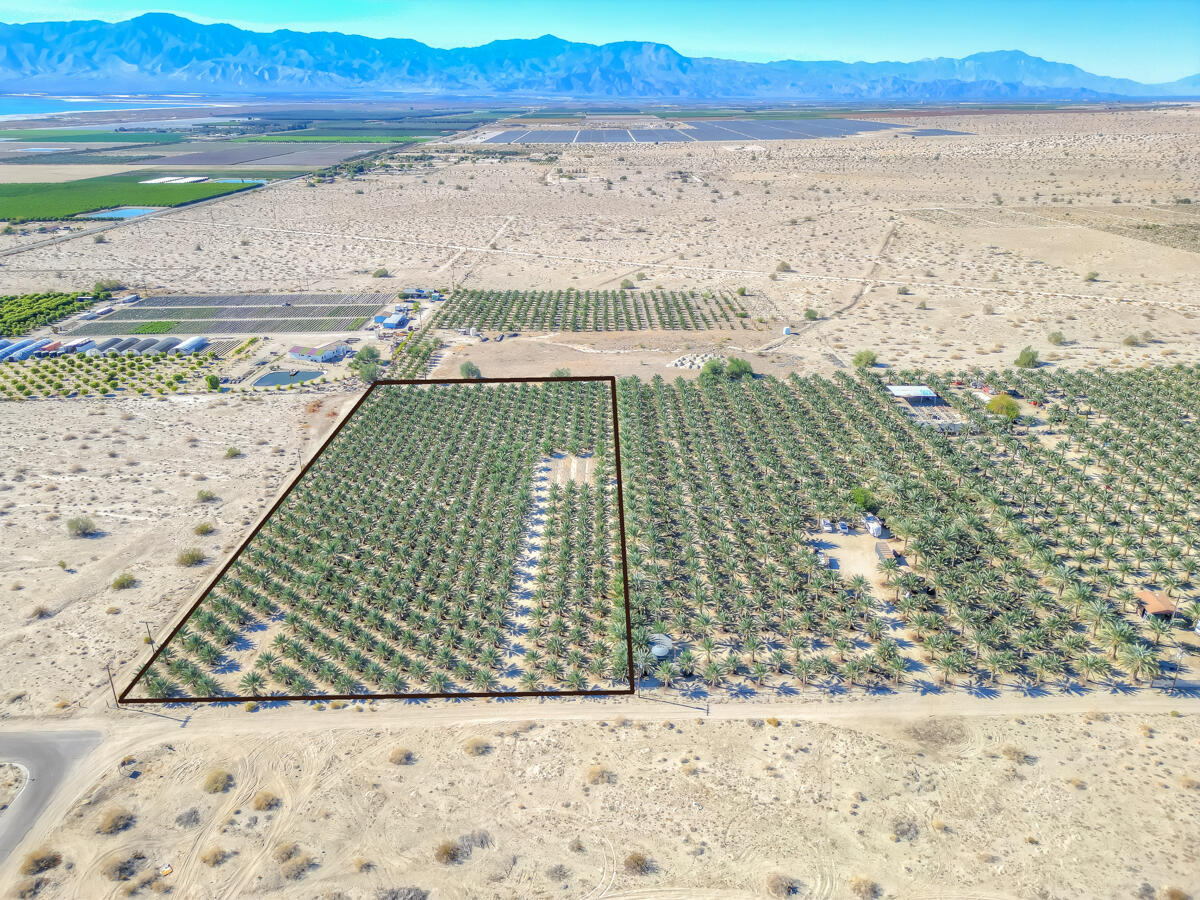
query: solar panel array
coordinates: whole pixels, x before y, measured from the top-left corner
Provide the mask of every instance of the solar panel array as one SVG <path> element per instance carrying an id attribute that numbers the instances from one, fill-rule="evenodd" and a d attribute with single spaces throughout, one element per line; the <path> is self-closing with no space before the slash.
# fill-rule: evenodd
<path id="1" fill-rule="evenodd" d="M 798 119 L 744 120 L 687 120 L 682 128 L 634 128 L 506 130 L 486 139 L 484 143 L 505 144 L 632 143 L 739 141 L 752 140 L 789 140 L 837 137 L 904 127 L 895 124 L 858 120 L 826 118 L 804 118 Z"/>

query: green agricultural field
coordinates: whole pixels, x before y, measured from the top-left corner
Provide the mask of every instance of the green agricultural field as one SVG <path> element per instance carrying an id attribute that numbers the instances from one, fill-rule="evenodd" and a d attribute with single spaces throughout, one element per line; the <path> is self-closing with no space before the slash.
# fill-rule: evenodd
<path id="1" fill-rule="evenodd" d="M 175 321 L 151 321 L 140 324 L 129 333 L 134 334 L 165 334 L 171 332 L 179 323 Z"/>
<path id="2" fill-rule="evenodd" d="M 106 142 L 119 143 L 176 143 L 185 140 L 185 135 L 177 133 L 147 132 L 121 132 L 85 129 L 10 129 L 0 131 L 0 139 L 29 142 L 72 143 Z"/>
<path id="3" fill-rule="evenodd" d="M 34 328 L 52 323 L 90 306 L 91 302 L 80 303 L 76 299 L 81 293 L 50 293 L 4 296 L 0 297 L 0 336 L 12 338 L 24 335 Z"/>
<path id="4" fill-rule="evenodd" d="M 174 207 L 255 187 L 255 184 L 225 184 L 207 183 L 185 184 L 139 184 L 137 178 L 146 176 L 121 175 L 101 177 L 61 183 L 0 184 L 0 221 L 43 221 L 71 218 L 85 213 L 123 206 Z"/>
<path id="5" fill-rule="evenodd" d="M 406 134 L 368 132 L 360 134 L 341 132 L 310 132 L 306 131 L 259 135 L 234 139 L 235 142 L 305 143 L 310 142 L 333 143 L 417 143 L 432 140 L 432 137 Z"/>

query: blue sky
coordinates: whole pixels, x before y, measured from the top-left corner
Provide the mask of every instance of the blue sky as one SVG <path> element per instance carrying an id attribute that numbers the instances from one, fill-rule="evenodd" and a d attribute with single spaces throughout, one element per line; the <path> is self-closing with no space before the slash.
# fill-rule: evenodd
<path id="1" fill-rule="evenodd" d="M 172 12 L 206 23 L 225 22 L 252 29 L 332 30 L 378 37 L 410 37 L 438 47 L 471 46 L 502 38 L 534 37 L 547 33 L 578 41 L 652 40 L 667 43 L 683 54 L 761 61 L 774 59 L 909 60 L 934 56 L 962 56 L 982 50 L 1018 49 L 1052 60 L 1075 64 L 1094 73 L 1157 82 L 1200 73 L 1200 0 L 831 0 L 512 0 L 167 0 L 156 6 L 121 0 L 0 0 L 0 21 L 19 22 L 85 18 L 115 21 L 151 11 Z"/>

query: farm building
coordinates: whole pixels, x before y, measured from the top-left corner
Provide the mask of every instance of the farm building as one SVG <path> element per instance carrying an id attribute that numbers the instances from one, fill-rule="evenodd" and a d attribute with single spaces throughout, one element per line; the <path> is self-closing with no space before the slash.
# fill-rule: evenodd
<path id="1" fill-rule="evenodd" d="M 202 336 L 196 336 L 186 339 L 171 351 L 173 354 L 186 355 L 197 352 L 204 348 L 208 343 L 207 338 Z"/>
<path id="2" fill-rule="evenodd" d="M 181 339 L 176 337 L 168 337 L 157 341 L 154 345 L 142 351 L 142 355 L 152 355 L 169 352 L 181 342 Z"/>
<path id="3" fill-rule="evenodd" d="M 289 355 L 296 359 L 313 362 L 327 362 L 341 360 L 350 350 L 349 345 L 341 341 L 336 341 L 327 344 L 315 347 L 298 346 L 292 347 L 289 351 Z"/>
<path id="4" fill-rule="evenodd" d="M 84 352 L 94 346 L 95 342 L 92 338 L 76 338 L 64 344 L 61 350 L 64 353 L 79 353 Z"/>
<path id="5" fill-rule="evenodd" d="M 107 351 L 105 355 L 119 355 L 133 347 L 139 342 L 138 338 L 131 337 L 122 340 Z"/>
<path id="6" fill-rule="evenodd" d="M 139 341 L 124 351 L 124 355 L 129 356 L 134 356 L 139 355 L 153 346 L 158 342 L 158 338 L 146 338 Z"/>
<path id="7" fill-rule="evenodd" d="M 921 385 L 889 385 L 886 390 L 895 398 L 904 400 L 913 405 L 938 403 L 941 399 L 937 393 L 927 386 Z"/>
<path id="8" fill-rule="evenodd" d="M 23 349 L 35 342 L 31 339 L 25 339 L 11 342 L 5 347 L 0 350 L 0 360 L 9 360 L 14 354 L 18 353 Z"/>
<path id="9" fill-rule="evenodd" d="M 14 361 L 22 361 L 30 358 L 35 352 L 52 343 L 52 339 L 43 338 L 34 341 L 19 349 L 15 353 L 9 352 L 8 359 Z"/>
<path id="10" fill-rule="evenodd" d="M 86 351 L 85 355 L 92 356 L 97 356 L 104 355 L 110 349 L 120 343 L 121 338 L 108 338 L 96 344 L 91 348 Z"/>
<path id="11" fill-rule="evenodd" d="M 402 313 L 395 313 L 395 314 L 385 317 L 380 324 L 383 329 L 393 330 L 403 328 L 407 320 L 407 316 Z"/>
<path id="12" fill-rule="evenodd" d="M 1176 603 L 1169 598 L 1164 592 L 1147 589 L 1142 589 L 1137 592 L 1136 596 L 1139 612 L 1143 615 L 1173 616 L 1176 610 Z"/>
<path id="13" fill-rule="evenodd" d="M 38 358 L 44 358 L 52 354 L 57 354 L 62 348 L 62 340 L 55 340 L 42 346 L 35 351 L 34 356 Z"/>
<path id="14" fill-rule="evenodd" d="M 426 289 L 416 288 L 404 288 L 401 292 L 401 296 L 408 298 L 421 298 L 425 297 L 427 293 Z"/>

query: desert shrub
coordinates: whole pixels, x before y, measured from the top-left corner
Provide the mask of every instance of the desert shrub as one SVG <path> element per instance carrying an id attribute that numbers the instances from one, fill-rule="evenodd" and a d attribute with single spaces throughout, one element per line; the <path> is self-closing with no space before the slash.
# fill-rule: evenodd
<path id="1" fill-rule="evenodd" d="M 383 278 L 388 276 L 389 274 L 388 270 L 384 267 L 380 267 L 372 272 L 372 277 L 377 278 Z"/>
<path id="2" fill-rule="evenodd" d="M 434 857 L 436 861 L 444 865 L 449 865 L 458 862 L 461 856 L 460 849 L 458 843 L 450 840 L 444 840 L 438 844 L 434 851 Z"/>
<path id="3" fill-rule="evenodd" d="M 199 824 L 200 820 L 198 808 L 192 807 L 179 814 L 174 820 L 176 825 L 183 828 L 189 828 L 194 827 Z"/>
<path id="4" fill-rule="evenodd" d="M 627 278 L 622 280 L 620 287 L 623 290 L 630 290 L 635 287 L 634 282 Z"/>
<path id="5" fill-rule="evenodd" d="M 564 881 L 568 879 L 570 875 L 570 870 L 565 866 L 561 864 L 556 864 L 549 867 L 546 871 L 546 876 L 553 881 Z"/>
<path id="6" fill-rule="evenodd" d="M 596 764 L 591 766 L 587 769 L 585 774 L 587 783 L 591 785 L 607 784 L 616 782 L 616 774 L 601 765 Z"/>
<path id="7" fill-rule="evenodd" d="M 1048 340 L 1052 345 L 1059 346 L 1065 343 L 1065 336 L 1062 331 L 1053 331 L 1048 336 Z"/>
<path id="8" fill-rule="evenodd" d="M 286 842 L 278 845 L 272 853 L 272 855 L 276 862 L 283 863 L 288 861 L 297 856 L 300 851 L 299 845 L 294 842 Z"/>
<path id="9" fill-rule="evenodd" d="M 60 853 L 54 850 L 44 847 L 28 854 L 20 868 L 21 875 L 36 875 L 55 868 L 61 863 L 62 857 Z"/>
<path id="10" fill-rule="evenodd" d="M 478 366 L 474 363 L 469 361 L 464 361 L 460 367 L 460 377 L 469 379 L 480 378 L 482 373 Z"/>
<path id="11" fill-rule="evenodd" d="M 988 411 L 1010 422 L 1014 421 L 1020 414 L 1018 404 L 1008 394 L 998 394 L 989 401 L 986 407 Z"/>
<path id="12" fill-rule="evenodd" d="M 388 760 L 393 764 L 398 765 L 409 765 L 415 762 L 415 756 L 411 751 L 404 747 L 398 747 L 392 750 Z"/>
<path id="13" fill-rule="evenodd" d="M 90 536 L 96 532 L 95 524 L 90 517 L 82 516 L 69 518 L 66 523 L 66 527 L 68 535 L 73 538 L 77 538 Z"/>
<path id="14" fill-rule="evenodd" d="M 1031 347 L 1026 346 L 1018 355 L 1014 363 L 1017 367 L 1031 369 L 1037 367 L 1039 362 L 1038 356 L 1038 352 Z"/>
<path id="15" fill-rule="evenodd" d="M 374 900 L 428 900 L 429 892 L 423 889 L 414 887 L 402 887 L 398 888 L 389 888 L 377 890 Z"/>
<path id="16" fill-rule="evenodd" d="M 464 751 L 469 755 L 474 756 L 482 756 L 488 754 L 492 749 L 491 745 L 486 739 L 479 737 L 475 737 L 466 741 L 463 746 Z"/>
<path id="17" fill-rule="evenodd" d="M 879 891 L 878 886 L 873 880 L 866 876 L 862 875 L 856 875 L 850 879 L 848 886 L 850 891 L 854 896 L 863 900 L 868 900 L 877 896 Z"/>
<path id="18" fill-rule="evenodd" d="M 1136 335 L 1127 335 L 1122 341 L 1123 345 L 1133 347 L 1140 346 L 1141 342 L 1140 338 Z"/>
<path id="19" fill-rule="evenodd" d="M 38 896 L 42 889 L 49 884 L 49 880 L 41 877 L 36 877 L 27 879 L 17 885 L 14 890 L 13 896 L 19 900 L 29 900 Z"/>
<path id="20" fill-rule="evenodd" d="M 568 848 L 573 852 L 583 852 L 584 846 L 580 838 L 578 836 L 569 841 Z"/>
<path id="21" fill-rule="evenodd" d="M 116 577 L 112 583 L 112 588 L 116 590 L 122 590 L 130 588 L 137 584 L 137 580 L 131 573 L 122 573 Z"/>
<path id="22" fill-rule="evenodd" d="M 877 354 L 871 350 L 864 349 L 855 353 L 852 359 L 853 365 L 857 368 L 869 368 L 875 366 L 877 362 Z"/>
<path id="23" fill-rule="evenodd" d="M 132 826 L 136 819 L 133 813 L 127 809 L 114 807 L 106 811 L 101 817 L 96 828 L 96 833 L 107 835 L 116 834 Z"/>
<path id="24" fill-rule="evenodd" d="M 1089 283 L 1098 281 L 1100 276 L 1098 272 L 1094 271 L 1090 271 L 1084 276 L 1084 281 Z"/>
<path id="25" fill-rule="evenodd" d="M 1012 744 L 1007 744 L 1002 749 L 1002 755 L 1008 760 L 1019 763 L 1026 763 L 1029 759 L 1028 755 L 1024 749 Z"/>
<path id="26" fill-rule="evenodd" d="M 125 857 L 119 857 L 104 865 L 101 870 L 105 877 L 112 881 L 126 881 L 132 878 L 141 867 L 146 857 L 139 851 L 135 851 L 132 855 Z"/>
<path id="27" fill-rule="evenodd" d="M 216 494 L 210 490 L 202 489 L 197 492 L 197 501 L 201 503 L 206 503 L 211 502 L 217 499 Z"/>
<path id="28" fill-rule="evenodd" d="M 268 811 L 278 808 L 281 804 L 280 798 L 268 791 L 259 791 L 254 797 L 252 802 L 253 808 L 257 811 Z"/>
<path id="29" fill-rule="evenodd" d="M 789 272 L 794 271 L 792 267 L 787 261 L 782 261 L 777 264 L 775 271 L 781 273 Z"/>
<path id="30" fill-rule="evenodd" d="M 765 888 L 768 895 L 773 898 L 784 898 L 796 894 L 800 886 L 796 880 L 780 873 L 773 873 L 767 877 Z"/>
<path id="31" fill-rule="evenodd" d="M 231 446 L 227 448 L 227 449 L 224 455 L 226 459 L 238 458 L 243 455 L 239 448 Z"/>
<path id="32" fill-rule="evenodd" d="M 189 548 L 180 552 L 177 558 L 177 564 L 183 567 L 192 567 L 197 565 L 204 561 L 205 555 L 202 550 L 195 548 Z"/>
<path id="33" fill-rule="evenodd" d="M 816 321 L 819 317 L 819 313 L 815 309 L 811 308 L 807 308 L 804 313 L 804 317 L 806 321 Z"/>
<path id="34" fill-rule="evenodd" d="M 211 794 L 222 793 L 228 790 L 233 784 L 234 780 L 232 775 L 225 770 L 215 769 L 208 773 L 203 783 L 203 790 Z"/>
<path id="35" fill-rule="evenodd" d="M 624 869 L 628 874 L 643 875 L 651 873 L 654 869 L 654 864 L 652 860 L 644 854 L 635 850 L 627 856 L 624 861 Z"/>
<path id="36" fill-rule="evenodd" d="M 728 362 L 725 369 L 725 373 L 731 380 L 737 380 L 745 376 L 752 374 L 752 367 L 746 360 L 736 357 L 731 357 Z"/>
<path id="37" fill-rule="evenodd" d="M 193 532 L 199 536 L 206 536 L 211 534 L 214 532 L 215 528 L 213 524 L 209 522 L 201 522 L 194 527 Z"/>
<path id="38" fill-rule="evenodd" d="M 301 854 L 290 859 L 281 865 L 280 874 L 286 879 L 291 880 L 297 880 L 303 877 L 315 864 L 314 858 L 307 854 Z"/>
<path id="39" fill-rule="evenodd" d="M 214 846 L 202 853 L 199 858 L 201 862 L 210 867 L 215 867 L 221 864 L 228 858 L 230 854 L 222 848 Z"/>
<path id="40" fill-rule="evenodd" d="M 903 296 L 912 295 L 912 290 L 907 286 L 902 286 L 897 289 L 898 294 Z"/>

